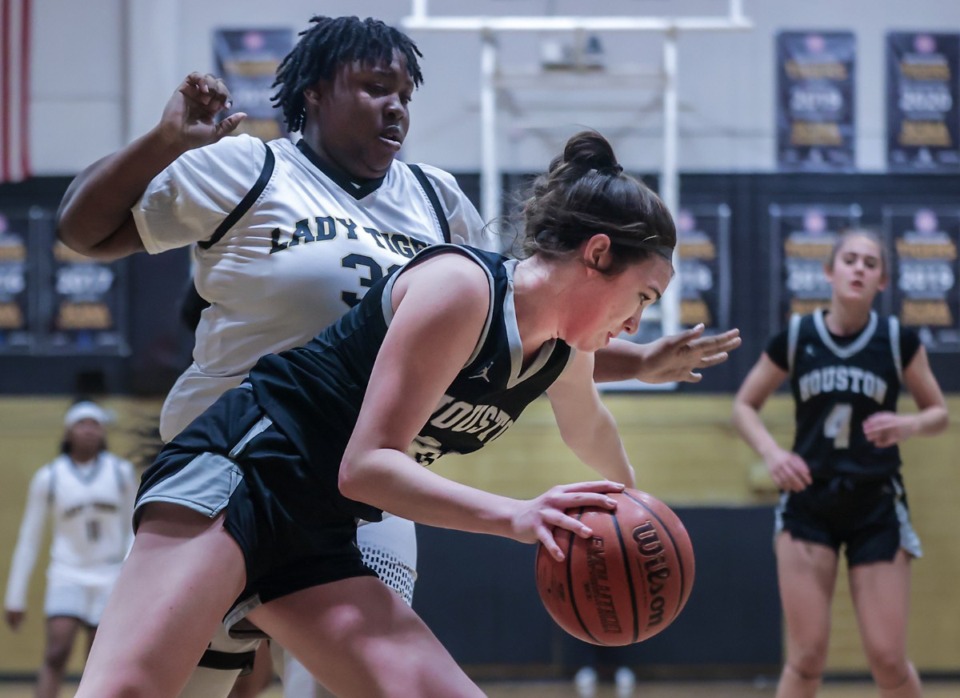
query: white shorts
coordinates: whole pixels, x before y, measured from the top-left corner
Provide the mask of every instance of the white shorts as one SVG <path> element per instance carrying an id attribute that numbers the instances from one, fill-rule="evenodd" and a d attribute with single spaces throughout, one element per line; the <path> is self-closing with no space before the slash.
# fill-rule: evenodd
<path id="1" fill-rule="evenodd" d="M 79 619 L 88 626 L 94 627 L 98 625 L 107 602 L 116 580 L 96 583 L 81 583 L 74 581 L 66 581 L 53 576 L 47 580 L 44 609 L 46 617 L 66 616 Z"/>

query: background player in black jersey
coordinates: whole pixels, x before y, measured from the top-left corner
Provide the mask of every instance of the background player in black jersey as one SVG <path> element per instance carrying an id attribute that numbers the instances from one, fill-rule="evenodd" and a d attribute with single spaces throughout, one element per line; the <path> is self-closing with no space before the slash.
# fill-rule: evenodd
<path id="1" fill-rule="evenodd" d="M 776 518 L 776 549 L 779 583 L 787 631 L 786 661 L 776 695 L 780 698 L 815 697 L 826 662 L 832 600 L 838 568 L 839 549 L 844 546 L 849 568 L 849 583 L 863 643 L 875 682 L 884 698 L 918 698 L 921 694 L 920 680 L 906 653 L 911 558 L 921 555 L 919 541 L 911 526 L 900 471 L 901 462 L 897 444 L 911 436 L 940 434 L 947 426 L 948 416 L 943 395 L 916 333 L 873 311 L 872 302 L 888 281 L 889 267 L 882 242 L 872 231 L 854 230 L 841 235 L 824 270 L 833 289 L 828 310 L 791 318 L 789 328 L 773 337 L 734 398 L 733 418 L 739 433 L 765 461 L 773 481 L 782 492 Z M 780 447 L 758 416 L 766 400 L 789 377 L 796 408 L 796 435 L 791 451 Z M 895 413 L 901 384 L 909 391 L 920 411 L 912 414 Z"/>
<path id="2" fill-rule="evenodd" d="M 543 544 L 552 556 L 563 558 L 553 532 L 565 529 L 587 537 L 590 529 L 565 512 L 570 506 L 616 506 L 607 495 L 634 483 L 633 467 L 593 381 L 593 353 L 622 332 L 635 332 L 644 310 L 662 296 L 673 274 L 671 258 L 677 235 L 668 210 L 641 182 L 623 174 L 608 142 L 597 133 L 576 135 L 535 184 L 524 210 L 524 259 L 518 261 L 465 247 L 434 246 L 370 289 L 361 303 L 305 346 L 262 358 L 250 373 L 249 382 L 228 392 L 166 446 L 144 477 L 138 502 L 139 530 L 95 642 L 77 696 L 104 698 L 148 691 L 155 696 L 175 696 L 187 680 L 209 637 L 238 597 L 255 599 L 249 617 L 307 665 L 336 694 L 342 696 L 482 696 L 412 609 L 364 567 L 354 541 L 357 519 L 376 520 L 383 509 L 422 523 Z M 475 451 L 504 430 L 546 389 L 566 444 L 607 480 L 556 486 L 529 501 L 496 495 L 448 480 L 425 466 L 444 453 Z"/>

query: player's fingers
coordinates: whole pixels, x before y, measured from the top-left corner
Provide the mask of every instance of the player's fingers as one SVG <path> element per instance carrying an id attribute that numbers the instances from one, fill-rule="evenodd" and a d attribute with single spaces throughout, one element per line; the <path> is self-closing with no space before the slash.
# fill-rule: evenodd
<path id="1" fill-rule="evenodd" d="M 604 493 L 582 492 L 569 492 L 552 496 L 548 499 L 547 506 L 554 508 L 561 512 L 571 509 L 592 507 L 612 510 L 616 509 L 616 501 Z"/>
<path id="2" fill-rule="evenodd" d="M 579 482 L 561 485 L 556 488 L 559 492 L 566 493 L 595 493 L 618 492 L 623 491 L 625 487 L 624 483 L 619 483 L 608 480 L 589 481 Z"/>
<path id="3" fill-rule="evenodd" d="M 203 74 L 196 72 L 189 74 L 181 86 L 180 91 L 185 96 L 202 105 L 209 107 L 211 111 L 216 111 L 231 104 L 230 93 L 226 83 L 220 78 L 210 73 Z"/>
<path id="4" fill-rule="evenodd" d="M 699 373 L 692 371 L 690 371 L 682 378 L 683 382 L 693 383 L 697 383 L 701 381 L 703 376 Z"/>
<path id="5" fill-rule="evenodd" d="M 545 532 L 552 539 L 557 530 L 569 531 L 578 536 L 586 538 L 591 536 L 593 532 L 589 526 L 574 516 L 569 515 L 559 509 L 544 516 L 544 523 L 548 525 Z"/>
<path id="6" fill-rule="evenodd" d="M 733 329 L 720 334 L 703 337 L 699 339 L 694 343 L 696 347 L 705 351 L 724 351 L 739 345 L 741 340 L 738 329 Z"/>
<path id="7" fill-rule="evenodd" d="M 191 72 L 181 84 L 179 91 L 186 96 L 190 97 L 199 101 L 203 98 L 203 95 L 209 94 L 209 84 L 207 76 L 198 72 Z"/>
<path id="8" fill-rule="evenodd" d="M 551 557 L 558 562 L 562 562 L 565 558 L 564 554 L 551 532 L 545 530 L 538 535 L 538 539 Z"/>
<path id="9" fill-rule="evenodd" d="M 225 118 L 216 125 L 216 133 L 218 138 L 228 135 L 234 131 L 242 122 L 246 118 L 247 114 L 242 112 L 238 112 Z"/>
<path id="10" fill-rule="evenodd" d="M 800 482 L 804 488 L 812 483 L 812 476 L 806 463 L 798 458 L 791 463 L 792 467 L 792 471 Z"/>
<path id="11" fill-rule="evenodd" d="M 711 367 L 724 362 L 729 358 L 729 354 L 725 352 L 714 354 L 700 358 L 700 364 L 704 367 Z"/>
<path id="12" fill-rule="evenodd" d="M 701 338 L 690 344 L 692 348 L 705 354 L 714 354 L 724 352 L 728 352 L 740 346 L 742 341 L 739 335 L 739 329 L 734 329 L 720 335 Z"/>
<path id="13" fill-rule="evenodd" d="M 676 346 L 688 345 L 692 347 L 703 340 L 701 336 L 705 330 L 705 325 L 699 322 L 696 326 L 665 338 L 671 345 Z"/>

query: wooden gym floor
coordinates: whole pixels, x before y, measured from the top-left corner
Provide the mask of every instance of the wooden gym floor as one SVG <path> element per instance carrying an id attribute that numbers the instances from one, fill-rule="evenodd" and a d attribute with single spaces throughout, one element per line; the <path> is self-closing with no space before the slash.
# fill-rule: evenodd
<path id="1" fill-rule="evenodd" d="M 724 681 L 720 682 L 685 682 L 657 681 L 653 682 L 638 682 L 633 694 L 634 698 L 772 698 L 776 688 L 772 683 L 764 682 L 759 683 Z M 577 694 L 570 682 L 488 682 L 480 685 L 490 698 L 577 698 Z M 826 683 L 817 698 L 873 698 L 877 695 L 874 687 L 866 682 L 836 681 Z M 957 698 L 960 694 L 960 681 L 931 680 L 924 684 L 924 698 Z M 0 698 L 32 698 L 31 684 L 0 681 Z M 616 698 L 613 686 L 600 684 L 595 698 Z M 277 685 L 262 694 L 262 698 L 282 698 L 281 688 Z M 72 698 L 76 685 L 70 682 L 61 693 L 61 698 Z"/>

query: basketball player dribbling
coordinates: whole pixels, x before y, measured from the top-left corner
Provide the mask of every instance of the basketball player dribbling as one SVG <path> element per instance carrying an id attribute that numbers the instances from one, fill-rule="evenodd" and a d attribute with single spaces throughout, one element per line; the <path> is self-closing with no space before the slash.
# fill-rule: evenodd
<path id="1" fill-rule="evenodd" d="M 449 241 L 502 252 L 511 242 L 486 231 L 476 211 L 448 173 L 424 165 L 418 172 L 395 159 L 409 127 L 409 99 L 421 80 L 418 49 L 404 34 L 375 20 L 316 17 L 278 70 L 276 102 L 291 129 L 303 135 L 297 146 L 284 139 L 266 144 L 248 137 L 227 138 L 244 116 L 233 114 L 216 125 L 213 118 L 226 109 L 229 97 L 221 80 L 192 73 L 172 97 L 157 128 L 85 170 L 70 187 L 60 211 L 60 239 L 83 254 L 110 259 L 145 250 L 152 253 L 193 245 L 197 288 L 209 302 L 197 331 L 194 361 L 170 392 L 161 416 L 161 435 L 168 441 L 225 391 L 239 384 L 260 355 L 300 345 L 357 303 L 376 280 L 427 245 Z M 699 369 L 720 363 L 740 342 L 735 330 L 708 339 L 699 328 L 643 346 L 618 341 L 597 360 L 597 379 L 616 380 L 635 377 L 650 382 L 700 379 Z M 392 518 L 384 523 L 362 527 L 357 537 L 368 561 L 409 600 L 417 557 L 411 524 Z M 193 696 L 207 698 L 227 693 L 211 684 L 230 685 L 255 642 L 217 638 L 210 663 L 221 680 L 206 675 Z M 224 652 L 236 652 L 240 661 L 229 659 Z"/>
<path id="2" fill-rule="evenodd" d="M 634 474 L 613 420 L 593 383 L 593 354 L 623 332 L 636 333 L 643 311 L 661 297 L 673 275 L 674 224 L 663 203 L 638 180 L 624 175 L 607 140 L 592 131 L 575 135 L 535 184 L 523 210 L 523 258 L 519 261 L 467 247 L 436 245 L 421 251 L 409 264 L 373 285 L 359 305 L 302 347 L 262 357 L 241 386 L 230 390 L 165 446 L 142 480 L 135 517 L 137 535 L 105 614 L 76 697 L 121 697 L 149 685 L 152 696 L 177 696 L 217 625 L 233 606 L 243 608 L 254 623 L 298 657 L 324 685 L 338 696 L 481 696 L 480 692 L 409 606 L 373 576 L 353 543 L 358 520 L 378 520 L 385 509 L 426 524 L 542 544 L 557 560 L 562 558 L 555 531 L 590 536 L 590 528 L 565 511 L 574 506 L 616 507 L 607 494 L 634 485 Z M 607 480 L 556 486 L 529 501 L 496 495 L 448 480 L 426 467 L 446 453 L 470 453 L 501 435 L 546 390 L 565 444 Z M 489 381 L 473 380 L 483 370 Z"/>

